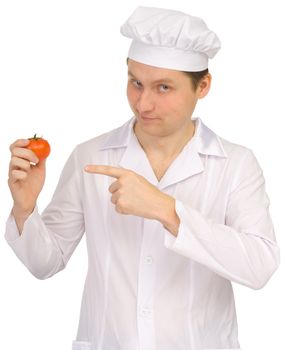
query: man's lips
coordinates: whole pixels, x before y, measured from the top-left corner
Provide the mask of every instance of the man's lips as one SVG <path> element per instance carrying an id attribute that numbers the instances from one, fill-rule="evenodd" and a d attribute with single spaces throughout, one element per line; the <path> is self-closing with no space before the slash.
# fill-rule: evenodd
<path id="1" fill-rule="evenodd" d="M 140 116 L 140 118 L 146 121 L 156 120 L 160 118 L 149 116 L 142 116 L 144 115 Z"/>

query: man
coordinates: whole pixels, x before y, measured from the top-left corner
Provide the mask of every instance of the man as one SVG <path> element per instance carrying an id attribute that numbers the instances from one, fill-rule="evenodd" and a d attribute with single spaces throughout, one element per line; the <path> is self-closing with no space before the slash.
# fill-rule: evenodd
<path id="1" fill-rule="evenodd" d="M 128 56 L 128 75 L 127 96 L 135 117 L 119 128 L 79 145 L 70 156 L 50 204 L 41 216 L 36 209 L 36 201 L 44 182 L 45 167 L 26 146 L 29 141 L 19 140 L 12 145 L 9 184 L 14 201 L 12 212 L 7 224 L 6 238 L 17 255 L 37 278 L 47 278 L 64 268 L 82 236 L 86 232 L 89 266 L 83 297 L 77 340 L 73 342 L 73 350 L 118 350 L 172 350 L 239 349 L 235 308 L 231 280 L 255 289 L 261 288 L 269 279 L 279 264 L 279 254 L 268 209 L 269 203 L 265 190 L 262 172 L 252 152 L 245 147 L 231 143 L 219 137 L 198 119 L 191 119 L 198 100 L 206 96 L 210 89 L 211 76 L 208 72 L 208 58 L 212 58 L 221 46 L 219 40 L 201 19 L 179 12 L 162 9 L 139 7 L 121 28 L 122 34 L 133 39 Z"/>

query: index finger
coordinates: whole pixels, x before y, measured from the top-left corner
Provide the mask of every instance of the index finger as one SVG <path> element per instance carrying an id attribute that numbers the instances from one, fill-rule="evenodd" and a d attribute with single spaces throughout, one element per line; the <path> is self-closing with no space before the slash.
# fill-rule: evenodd
<path id="1" fill-rule="evenodd" d="M 13 148 L 18 147 L 26 147 L 29 143 L 30 141 L 27 139 L 19 139 L 17 140 L 13 143 L 10 145 L 10 151 L 14 150 L 13 149 Z"/>
<path id="2" fill-rule="evenodd" d="M 118 179 L 118 178 L 124 174 L 126 170 L 122 168 L 115 167 L 106 165 L 88 165 L 85 167 L 85 171 L 89 173 L 100 174 L 110 176 Z"/>

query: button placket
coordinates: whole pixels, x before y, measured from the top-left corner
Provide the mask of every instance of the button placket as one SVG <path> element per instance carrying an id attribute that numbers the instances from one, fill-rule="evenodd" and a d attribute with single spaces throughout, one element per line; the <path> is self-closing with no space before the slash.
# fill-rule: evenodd
<path id="1" fill-rule="evenodd" d="M 153 244 L 153 237 L 155 236 L 155 232 L 157 228 L 157 222 L 153 220 L 143 219 L 143 233 L 139 269 L 138 285 L 137 306 L 137 321 L 139 338 L 140 350 L 155 350 L 155 339 L 154 316 L 154 305 L 155 285 L 156 271 L 154 262 L 155 250 L 155 244 Z"/>

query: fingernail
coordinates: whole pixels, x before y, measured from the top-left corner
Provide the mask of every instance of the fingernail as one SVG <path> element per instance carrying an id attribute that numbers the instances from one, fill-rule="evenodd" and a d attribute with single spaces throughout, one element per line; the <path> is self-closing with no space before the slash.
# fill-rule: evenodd
<path id="1" fill-rule="evenodd" d="M 88 172 L 90 169 L 90 168 L 91 167 L 87 166 L 83 169 Z"/>

